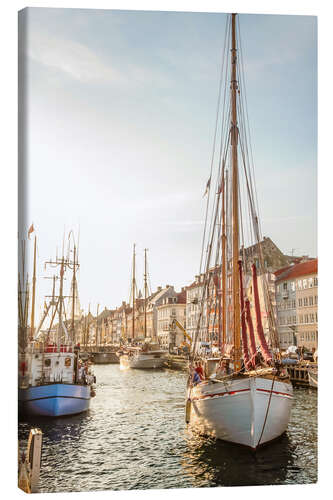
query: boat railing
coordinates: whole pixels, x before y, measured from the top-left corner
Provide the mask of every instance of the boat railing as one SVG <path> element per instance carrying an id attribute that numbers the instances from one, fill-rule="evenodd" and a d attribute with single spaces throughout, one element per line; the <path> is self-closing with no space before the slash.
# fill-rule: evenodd
<path id="1" fill-rule="evenodd" d="M 36 345 L 31 346 L 28 350 L 29 353 L 34 354 L 41 353 L 39 354 L 46 353 L 58 353 L 56 352 L 72 353 L 73 351 L 73 346 L 71 345 L 65 344 L 61 344 L 59 348 L 57 345 L 51 344 L 44 345 L 42 344 Z"/>

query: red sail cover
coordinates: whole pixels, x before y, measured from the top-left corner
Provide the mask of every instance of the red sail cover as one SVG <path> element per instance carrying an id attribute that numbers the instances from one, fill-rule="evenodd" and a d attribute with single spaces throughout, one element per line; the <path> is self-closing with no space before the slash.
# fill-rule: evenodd
<path id="1" fill-rule="evenodd" d="M 262 353 L 264 360 L 268 363 L 272 361 L 272 356 L 269 351 L 267 343 L 264 335 L 261 317 L 259 297 L 258 290 L 257 276 L 256 267 L 253 263 L 252 268 L 253 286 L 255 306 L 257 325 L 257 332 L 259 339 L 260 344 Z"/>
<path id="2" fill-rule="evenodd" d="M 247 370 L 250 364 L 248 349 L 248 346 L 246 326 L 245 312 L 244 303 L 243 280 L 242 271 L 242 262 L 240 259 L 238 262 L 239 268 L 240 290 L 240 294 L 241 316 L 241 323 L 242 339 L 243 355 L 244 363 Z"/>
<path id="3" fill-rule="evenodd" d="M 245 301 L 246 318 L 248 326 L 250 342 L 250 353 L 251 357 L 250 360 L 253 367 L 255 367 L 256 346 L 255 339 L 254 331 L 251 313 L 250 310 L 250 302 L 248 298 L 246 298 Z"/>

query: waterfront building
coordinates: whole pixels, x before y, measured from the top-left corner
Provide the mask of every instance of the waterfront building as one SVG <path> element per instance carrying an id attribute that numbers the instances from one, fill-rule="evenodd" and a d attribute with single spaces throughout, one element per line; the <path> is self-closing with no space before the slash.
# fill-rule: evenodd
<path id="1" fill-rule="evenodd" d="M 156 339 L 156 333 L 154 329 L 154 308 L 153 303 L 149 302 L 147 303 L 146 320 L 146 324 L 147 338 L 153 339 L 151 340 L 153 341 L 157 340 Z"/>
<path id="2" fill-rule="evenodd" d="M 304 262 L 283 268 L 275 272 L 276 282 L 276 300 L 279 341 L 282 349 L 286 349 L 292 345 L 303 346 L 309 349 L 316 348 L 318 339 L 317 312 L 317 259 L 312 259 Z"/>
<path id="3" fill-rule="evenodd" d="M 255 264 L 258 270 L 259 258 L 259 244 L 262 253 L 265 272 L 273 273 L 279 269 L 304 261 L 309 260 L 309 256 L 289 256 L 284 254 L 270 238 L 264 236 L 261 242 L 245 248 L 240 248 L 240 255 L 245 257 L 243 260 L 246 264 L 246 269 L 244 269 L 244 273 L 251 273 L 251 268 L 252 264 Z"/>
<path id="4" fill-rule="evenodd" d="M 310 350 L 317 349 L 318 345 L 318 279 L 317 272 L 318 260 L 314 258 L 314 260 L 297 265 L 296 288 L 297 325 L 296 331 L 297 345 L 302 346 Z"/>
<path id="5" fill-rule="evenodd" d="M 293 345 L 297 345 L 296 334 L 297 317 L 296 304 L 296 283 L 294 274 L 291 272 L 294 266 L 288 266 L 274 272 L 276 278 L 275 287 L 276 303 L 277 319 L 277 323 L 279 342 L 281 349 L 284 350 Z"/>
<path id="6" fill-rule="evenodd" d="M 204 274 L 195 276 L 195 281 L 190 285 L 186 287 L 186 330 L 193 340 L 197 329 L 201 308 L 201 304 L 204 287 Z M 203 341 L 208 340 L 207 317 L 207 305 L 208 304 L 204 303 L 200 322 L 199 333 L 199 339 Z"/>
<path id="7" fill-rule="evenodd" d="M 185 340 L 183 331 L 177 326 L 173 327 L 171 322 L 175 319 L 186 329 L 186 289 L 182 287 L 182 291 L 174 296 L 164 298 L 161 305 L 157 306 L 157 336 L 159 344 L 165 349 L 169 349 L 173 347 L 180 347 Z"/>
<path id="8" fill-rule="evenodd" d="M 131 337 L 131 330 L 130 316 L 132 309 L 129 304 L 128 304 L 124 301 L 123 300 L 122 305 L 119 309 L 119 314 L 121 318 L 121 332 L 120 337 L 124 343 L 125 342 L 128 341 Z"/>
<path id="9" fill-rule="evenodd" d="M 149 328 L 149 331 L 152 332 L 152 338 L 157 340 L 158 336 L 157 334 L 158 312 L 158 307 L 163 304 L 163 301 L 170 298 L 177 298 L 177 294 L 175 291 L 173 286 L 167 285 L 163 288 L 160 286 L 158 287 L 156 292 L 149 297 L 147 308 L 147 323 L 149 321 L 149 327 L 147 324 L 147 329 Z M 147 335 L 148 337 L 148 330 Z"/>

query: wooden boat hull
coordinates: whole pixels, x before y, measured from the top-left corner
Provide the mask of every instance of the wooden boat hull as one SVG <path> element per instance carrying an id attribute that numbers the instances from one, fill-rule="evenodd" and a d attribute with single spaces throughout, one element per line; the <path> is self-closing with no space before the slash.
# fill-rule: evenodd
<path id="1" fill-rule="evenodd" d="M 191 404 L 191 408 L 189 416 L 189 425 L 193 430 L 205 435 L 209 435 L 218 439 L 247 446 L 253 449 L 278 437 L 286 430 L 288 424 L 293 396 L 292 383 L 275 380 L 272 389 L 272 379 L 260 377 L 245 377 L 243 378 L 227 379 L 223 381 L 214 381 L 202 382 L 192 388 L 189 397 Z"/>
<path id="2" fill-rule="evenodd" d="M 152 353 L 150 354 L 141 354 L 130 356 L 126 354 L 121 356 L 120 357 L 120 366 L 123 368 L 148 369 L 155 369 L 162 368 L 164 365 L 165 359 L 164 355 L 156 354 Z"/>
<path id="3" fill-rule="evenodd" d="M 74 384 L 52 383 L 23 389 L 19 389 L 19 395 L 18 399 L 19 405 L 19 411 L 29 415 L 55 417 L 81 413 L 89 409 L 90 401 L 91 397 L 90 392 L 90 386 L 84 385 Z"/>

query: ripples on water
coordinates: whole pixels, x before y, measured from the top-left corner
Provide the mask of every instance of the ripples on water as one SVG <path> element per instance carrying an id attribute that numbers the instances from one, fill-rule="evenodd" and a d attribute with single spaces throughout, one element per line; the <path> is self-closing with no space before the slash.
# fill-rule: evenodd
<path id="1" fill-rule="evenodd" d="M 91 409 L 84 414 L 56 419 L 44 419 L 22 420 L 19 425 L 19 439 L 26 442 L 31 427 L 38 426 L 43 432 L 43 446 L 40 485 L 40 492 L 169 488 L 246 485 L 297 484 L 317 482 L 317 391 L 306 388 L 295 388 L 292 413 L 287 433 L 274 443 L 260 449 L 255 453 L 237 446 L 218 441 L 204 439 L 187 432 L 184 420 L 184 409 L 186 374 L 167 370 L 153 371 L 127 370 L 121 371 L 119 365 L 94 366 L 97 377 L 97 395 L 91 402 Z"/>

